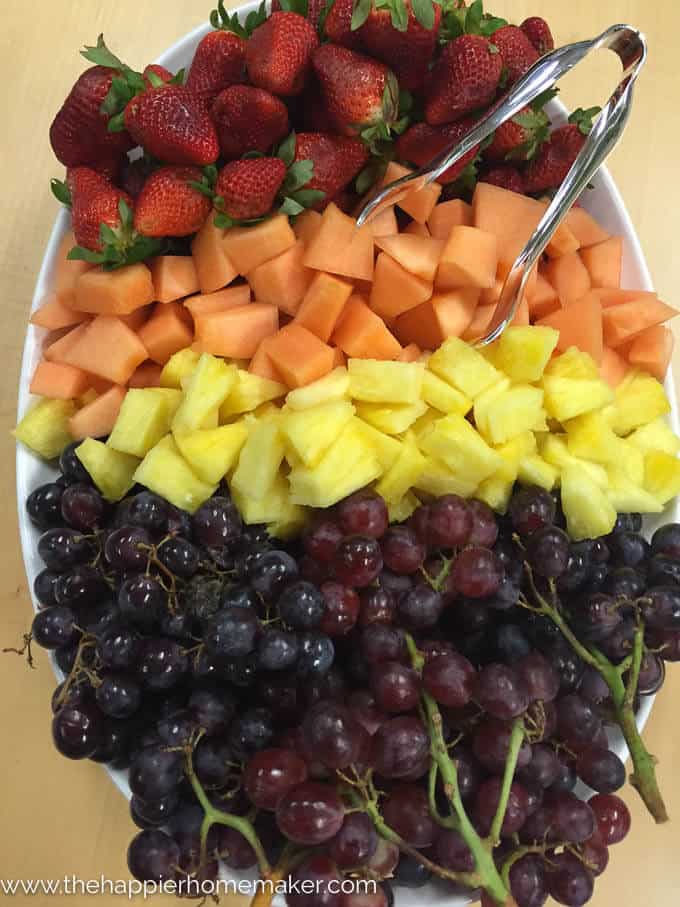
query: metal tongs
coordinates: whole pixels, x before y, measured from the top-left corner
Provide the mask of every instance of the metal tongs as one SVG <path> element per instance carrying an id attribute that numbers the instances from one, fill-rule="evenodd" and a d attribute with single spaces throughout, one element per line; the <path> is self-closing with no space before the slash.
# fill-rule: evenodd
<path id="1" fill-rule="evenodd" d="M 607 48 L 618 55 L 623 65 L 622 79 L 602 110 L 575 161 L 542 217 L 533 234 L 515 261 L 506 279 L 490 326 L 484 336 L 475 341 L 476 345 L 483 346 L 497 339 L 513 318 L 531 271 L 563 219 L 621 137 L 631 111 L 634 84 L 647 56 L 646 40 L 643 34 L 631 26 L 620 24 L 610 27 L 593 40 L 576 42 L 555 50 L 540 58 L 501 100 L 497 102 L 461 141 L 436 157 L 426 166 L 388 185 L 366 204 L 356 220 L 360 226 L 404 197 L 407 193 L 429 184 L 492 133 L 503 122 L 513 116 L 572 69 L 593 50 Z"/>

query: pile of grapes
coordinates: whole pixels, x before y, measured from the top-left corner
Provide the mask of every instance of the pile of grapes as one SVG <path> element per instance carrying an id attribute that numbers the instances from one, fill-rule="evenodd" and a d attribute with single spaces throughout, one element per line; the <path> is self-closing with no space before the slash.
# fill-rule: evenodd
<path id="1" fill-rule="evenodd" d="M 608 747 L 606 727 L 618 724 L 632 752 L 638 790 L 658 822 L 666 817 L 652 762 L 637 732 L 634 715 L 640 697 L 656 692 L 664 681 L 664 661 L 680 660 L 680 525 L 665 526 L 646 542 L 638 515 L 622 515 L 608 538 L 570 543 L 557 499 L 539 488 L 517 488 L 504 518 L 481 503 L 447 495 L 419 508 L 407 523 L 389 526 L 385 503 L 372 491 L 359 492 L 317 518 L 301 538 L 283 545 L 259 527 L 246 527 L 223 487 L 191 517 L 149 492 L 134 493 L 114 507 L 103 501 L 70 446 L 61 457 L 59 480 L 36 489 L 26 502 L 31 520 L 43 532 L 37 547 L 46 567 L 35 579 L 36 613 L 30 639 L 52 651 L 65 678 L 53 693 L 53 739 L 59 753 L 129 770 L 132 819 L 141 828 L 127 852 L 130 872 L 141 880 L 215 879 L 220 859 L 229 867 L 323 882 L 349 874 L 379 881 L 374 894 L 290 894 L 290 907 L 388 907 L 394 885 L 421 886 L 436 875 L 458 893 L 481 888 L 484 903 L 540 907 L 549 895 L 568 907 L 586 903 L 608 861 L 608 848 L 628 834 L 630 813 L 615 792 L 625 783 L 624 764 Z M 572 792 L 579 779 L 595 792 L 587 801 Z"/>

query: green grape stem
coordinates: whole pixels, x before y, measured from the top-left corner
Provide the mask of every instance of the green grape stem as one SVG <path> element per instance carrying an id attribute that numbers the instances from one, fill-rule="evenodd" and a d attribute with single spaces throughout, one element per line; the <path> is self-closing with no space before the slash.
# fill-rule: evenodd
<path id="1" fill-rule="evenodd" d="M 519 754 L 525 735 L 525 730 L 522 718 L 516 718 L 513 724 L 508 752 L 504 768 L 501 791 L 498 806 L 491 827 L 488 839 L 492 847 L 497 846 L 500 842 L 500 832 L 504 820 L 511 788 Z"/>

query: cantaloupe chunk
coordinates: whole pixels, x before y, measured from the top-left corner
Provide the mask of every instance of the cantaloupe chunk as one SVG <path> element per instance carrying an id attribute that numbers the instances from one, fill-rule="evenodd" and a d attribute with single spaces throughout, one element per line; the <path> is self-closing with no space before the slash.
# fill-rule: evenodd
<path id="1" fill-rule="evenodd" d="M 442 187 L 439 183 L 433 182 L 419 190 L 409 191 L 403 198 L 396 202 L 396 206 L 406 213 L 416 221 L 420 223 L 426 223 L 432 212 L 442 192 Z M 408 175 L 414 171 L 392 161 L 388 165 L 382 181 L 383 186 Z"/>
<path id="2" fill-rule="evenodd" d="M 543 275 L 537 272 L 536 281 L 532 291 L 527 296 L 529 310 L 532 320 L 537 320 L 561 308 L 561 302 L 555 289 Z"/>
<path id="3" fill-rule="evenodd" d="M 224 247 L 224 230 L 215 226 L 214 219 L 211 215 L 205 221 L 203 225 L 192 241 L 191 250 L 200 289 L 202 294 L 210 294 L 230 284 L 237 275 L 236 269 L 230 260 Z"/>
<path id="4" fill-rule="evenodd" d="M 250 303 L 226 310 L 199 316 L 195 321 L 196 338 L 203 352 L 208 352 L 214 355 L 240 359 L 252 357 L 263 339 L 276 333 L 279 325 L 279 311 L 276 306 L 263 303 Z"/>
<path id="5" fill-rule="evenodd" d="M 195 295 L 184 300 L 183 305 L 191 314 L 193 318 L 219 311 L 225 311 L 236 306 L 248 304 L 251 299 L 251 288 L 246 282 L 232 287 L 228 287 L 211 293 Z"/>
<path id="6" fill-rule="evenodd" d="M 396 236 L 387 236 L 376 239 L 376 245 L 385 252 L 407 271 L 420 279 L 431 283 L 434 279 L 444 245 L 443 240 L 401 234 Z"/>
<path id="7" fill-rule="evenodd" d="M 545 250 L 546 254 L 551 258 L 557 258 L 576 251 L 580 248 L 580 242 L 570 228 L 563 222 L 559 231 L 552 237 Z"/>
<path id="8" fill-rule="evenodd" d="M 606 346 L 603 349 L 602 359 L 600 365 L 600 376 L 612 387 L 617 387 L 624 378 L 629 370 L 629 366 L 625 359 L 614 350 Z"/>
<path id="9" fill-rule="evenodd" d="M 47 329 L 51 331 L 73 326 L 83 322 L 88 318 L 87 313 L 75 310 L 63 302 L 63 298 L 52 292 L 44 300 L 38 309 L 32 313 L 29 319 L 30 323 Z"/>
<path id="10" fill-rule="evenodd" d="M 314 271 L 304 266 L 303 262 L 305 243 L 299 238 L 293 246 L 274 258 L 260 265 L 252 271 L 247 276 L 256 301 L 275 305 L 282 311 L 291 316 L 295 315 L 315 275 Z"/>
<path id="11" fill-rule="evenodd" d="M 576 237 L 581 247 L 584 248 L 605 241 L 610 236 L 583 207 L 578 206 L 574 206 L 569 211 L 563 223 L 565 224 Z"/>
<path id="12" fill-rule="evenodd" d="M 193 342 L 194 334 L 190 315 L 181 303 L 177 302 L 158 304 L 150 319 L 138 330 L 138 337 L 147 349 L 149 358 L 162 366 L 178 351 L 187 347 Z"/>
<path id="13" fill-rule="evenodd" d="M 328 272 L 353 279 L 371 281 L 373 277 L 374 238 L 369 224 L 358 230 L 355 220 L 342 212 L 335 204 L 331 202 L 324 211 L 319 228 L 316 234 L 307 241 L 303 262 L 307 267 Z"/>
<path id="14" fill-rule="evenodd" d="M 322 219 L 321 213 L 312 209 L 306 209 L 297 217 L 293 226 L 293 230 L 297 239 L 301 239 L 304 243 L 308 243 L 311 238 L 318 232 Z"/>
<path id="15" fill-rule="evenodd" d="M 678 312 L 655 297 L 651 296 L 609 307 L 603 310 L 602 318 L 605 342 L 614 349 L 649 327 L 660 324 L 674 317 Z"/>
<path id="16" fill-rule="evenodd" d="M 461 339 L 468 341 L 474 341 L 485 335 L 492 322 L 497 304 L 490 305 L 478 305 L 475 310 L 472 320 L 467 328 L 461 335 Z"/>
<path id="17" fill-rule="evenodd" d="M 111 388 L 74 414 L 69 420 L 69 430 L 74 440 L 81 440 L 87 437 L 96 438 L 107 436 L 114 426 L 126 394 L 126 388 L 114 384 Z"/>
<path id="18" fill-rule="evenodd" d="M 591 282 L 589 273 L 582 261 L 578 252 L 573 252 L 548 262 L 543 268 L 543 274 L 556 291 L 562 303 L 566 305 L 584 296 L 591 289 Z"/>
<path id="19" fill-rule="evenodd" d="M 134 332 L 114 316 L 100 315 L 88 324 L 69 349 L 64 353 L 62 361 L 82 369 L 116 384 L 125 384 L 138 366 L 148 358 L 147 350 Z"/>
<path id="20" fill-rule="evenodd" d="M 491 288 L 494 284 L 498 265 L 498 246 L 496 236 L 477 228 L 460 225 L 452 228 L 441 255 L 435 281 L 437 289 L 443 290 L 461 287 Z"/>
<path id="21" fill-rule="evenodd" d="M 330 337 L 345 305 L 353 290 L 352 284 L 333 275 L 322 272 L 318 272 L 311 283 L 300 305 L 294 321 L 306 328 L 326 343 Z"/>
<path id="22" fill-rule="evenodd" d="M 334 357 L 332 349 L 309 330 L 301 325 L 293 323 L 283 328 L 273 337 L 268 345 L 267 352 L 276 370 L 287 385 L 292 388 L 304 386 L 320 378 L 332 370 Z"/>
<path id="23" fill-rule="evenodd" d="M 153 388 L 161 386 L 161 380 L 162 366 L 154 362 L 149 361 L 141 364 L 131 376 L 128 382 L 128 387 L 133 388 Z"/>
<path id="24" fill-rule="evenodd" d="M 73 307 L 76 282 L 81 275 L 96 266 L 91 263 L 80 260 L 71 260 L 66 257 L 76 243 L 72 230 L 69 230 L 62 240 L 55 260 L 55 264 L 49 280 L 49 285 L 52 292 L 59 297 L 64 304 Z"/>
<path id="25" fill-rule="evenodd" d="M 618 288 L 594 288 L 590 291 L 597 296 L 601 303 L 603 309 L 613 306 L 628 302 L 636 301 L 643 298 L 652 297 L 656 297 L 656 294 L 652 291 L 622 289 Z"/>
<path id="26" fill-rule="evenodd" d="M 384 252 L 379 254 L 376 262 L 374 282 L 371 290 L 369 302 L 372 310 L 385 319 L 392 319 L 413 308 L 428 299 L 432 294 L 432 283 L 422 280 L 406 270 L 391 257 Z"/>
<path id="27" fill-rule="evenodd" d="M 399 316 L 394 327 L 395 334 L 402 344 L 416 344 L 423 349 L 436 350 L 447 337 L 461 336 L 471 324 L 478 304 L 479 291 L 472 288 L 466 288 L 436 294 L 429 300 Z"/>
<path id="28" fill-rule="evenodd" d="M 537 323 L 554 328 L 561 333 L 556 347 L 557 351 L 562 352 L 573 346 L 590 355 L 598 364 L 602 361 L 603 347 L 603 324 L 602 309 L 597 298 L 588 293 L 580 299 L 540 319 Z M 556 263 L 564 259 L 557 259 Z"/>
<path id="29" fill-rule="evenodd" d="M 126 315 L 119 315 L 120 320 L 131 330 L 137 332 L 144 325 L 151 315 L 154 309 L 154 304 L 150 304 L 140 308 Z"/>
<path id="30" fill-rule="evenodd" d="M 627 354 L 630 364 L 650 373 L 660 381 L 663 382 L 671 360 L 674 346 L 674 337 L 672 332 L 669 328 L 662 325 L 654 325 L 635 335 Z"/>
<path id="31" fill-rule="evenodd" d="M 436 204 L 427 222 L 427 225 L 432 236 L 439 239 L 447 240 L 453 226 L 473 226 L 473 216 L 472 207 L 460 198 Z"/>
<path id="32" fill-rule="evenodd" d="M 422 350 L 416 343 L 410 343 L 406 346 L 405 346 L 396 361 L 410 363 L 419 361 L 422 355 Z"/>
<path id="33" fill-rule="evenodd" d="M 338 347 L 332 347 L 333 351 L 333 364 L 332 369 L 335 370 L 336 368 L 345 367 L 347 363 L 347 357 L 343 351 L 343 350 Z"/>
<path id="34" fill-rule="evenodd" d="M 296 238 L 286 215 L 276 215 L 252 227 L 233 227 L 225 231 L 223 242 L 223 248 L 239 274 L 244 276 L 260 265 L 284 252 L 295 244 Z"/>
<path id="35" fill-rule="evenodd" d="M 180 299 L 198 292 L 200 288 L 199 280 L 195 264 L 192 256 L 171 256 L 158 256 L 149 260 L 148 264 L 152 275 L 154 291 L 154 301 L 166 303 Z"/>
<path id="36" fill-rule="evenodd" d="M 89 386 L 88 374 L 83 371 L 65 363 L 43 361 L 38 364 L 30 385 L 30 393 L 53 399 L 60 399 L 65 400 L 77 398 L 87 390 Z"/>
<path id="37" fill-rule="evenodd" d="M 618 288 L 620 284 L 623 247 L 622 236 L 612 236 L 606 240 L 582 250 L 580 254 L 581 259 L 589 273 L 592 286 L 597 287 Z"/>
<path id="38" fill-rule="evenodd" d="M 370 228 L 374 238 L 396 235 L 399 233 L 399 229 L 395 212 L 394 206 L 390 206 L 382 211 L 372 219 L 369 223 Z"/>
<path id="39" fill-rule="evenodd" d="M 268 351 L 268 347 L 273 337 L 267 337 L 262 340 L 248 366 L 248 370 L 250 373 L 269 380 L 281 383 L 281 378 L 269 356 Z"/>
<path id="40" fill-rule="evenodd" d="M 520 301 L 517 307 L 514 315 L 509 325 L 518 326 L 528 326 L 530 323 L 530 315 L 528 302 L 525 296 Z"/>
<path id="41" fill-rule="evenodd" d="M 117 315 L 125 315 L 154 301 L 154 286 L 149 268 L 144 263 L 137 263 L 106 272 L 100 267 L 89 270 L 80 275 L 76 281 L 73 306 L 77 310 L 94 314 Z"/>
<path id="42" fill-rule="evenodd" d="M 479 291 L 479 304 L 484 306 L 489 305 L 496 305 L 501 297 L 504 281 L 497 276 L 492 287 L 490 288 L 485 288 Z"/>
<path id="43" fill-rule="evenodd" d="M 401 345 L 390 332 L 382 319 L 372 311 L 361 296 L 355 294 L 347 301 L 340 320 L 332 336 L 332 342 L 350 357 L 392 360 L 397 358 L 401 352 Z"/>
<path id="44" fill-rule="evenodd" d="M 402 234 L 417 236 L 428 238 L 432 236 L 426 224 L 422 224 L 412 220 L 405 228 L 402 232 Z"/>

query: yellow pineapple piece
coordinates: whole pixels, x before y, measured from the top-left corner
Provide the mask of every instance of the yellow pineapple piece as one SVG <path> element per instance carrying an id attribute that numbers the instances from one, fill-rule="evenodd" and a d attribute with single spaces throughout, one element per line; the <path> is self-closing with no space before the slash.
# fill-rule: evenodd
<path id="1" fill-rule="evenodd" d="M 142 459 L 168 432 L 168 403 L 162 394 L 158 394 L 152 389 L 129 389 L 124 398 L 117 418 L 107 442 L 108 446 L 118 451 Z"/>
<path id="2" fill-rule="evenodd" d="M 414 436 L 420 444 L 431 430 L 433 425 L 445 414 L 436 409 L 430 408 L 414 422 L 410 429 Z"/>
<path id="3" fill-rule="evenodd" d="M 166 412 L 167 416 L 166 431 L 170 431 L 172 421 L 183 399 L 183 392 L 177 389 L 157 387 L 150 390 L 163 398 L 166 403 Z"/>
<path id="4" fill-rule="evenodd" d="M 224 361 L 209 354 L 202 354 L 196 367 L 187 380 L 184 389 L 184 397 L 173 419 L 172 428 L 174 432 L 184 433 L 203 428 L 216 427 L 217 412 L 238 381 L 238 371 L 235 365 L 227 365 Z"/>
<path id="5" fill-rule="evenodd" d="M 357 403 L 356 411 L 358 417 L 367 422 L 380 431 L 390 435 L 398 435 L 408 430 L 418 418 L 426 412 L 427 404 L 420 400 L 413 404 L 394 405 L 373 403 Z"/>
<path id="6" fill-rule="evenodd" d="M 615 462 L 635 485 L 641 486 L 644 484 L 645 468 L 645 454 L 625 439 L 618 439 L 618 455 Z"/>
<path id="7" fill-rule="evenodd" d="M 267 495 L 279 472 L 284 457 L 285 445 L 278 418 L 269 417 L 258 421 L 250 427 L 248 437 L 240 452 L 238 464 L 231 478 L 230 486 L 242 494 L 258 501 Z"/>
<path id="8" fill-rule="evenodd" d="M 567 465 L 561 471 L 561 502 L 567 523 L 567 529 L 571 538 L 576 541 L 588 538 L 595 538 L 610 533 L 616 521 L 617 513 L 608 498 L 605 490 L 595 482 L 577 465 Z"/>
<path id="9" fill-rule="evenodd" d="M 662 451 L 650 451 L 645 456 L 645 467 L 644 488 L 651 494 L 663 505 L 680 493 L 680 461 L 674 456 Z"/>
<path id="10" fill-rule="evenodd" d="M 503 394 L 509 390 L 511 385 L 510 381 L 507 377 L 503 377 L 496 383 L 477 396 L 475 400 L 473 412 L 475 425 L 478 431 L 489 441 L 491 436 L 488 415 L 493 403 Z"/>
<path id="11" fill-rule="evenodd" d="M 263 496 L 254 497 L 238 488 L 232 488 L 232 498 L 246 524 L 283 522 L 301 516 L 301 509 L 292 503 L 290 499 L 290 488 L 287 480 L 282 474 L 277 474 L 271 484 L 267 494 Z"/>
<path id="12" fill-rule="evenodd" d="M 179 452 L 172 435 L 166 435 L 146 455 L 134 473 L 134 480 L 178 507 L 192 513 L 213 494 L 217 486 L 203 482 L 194 472 Z"/>
<path id="13" fill-rule="evenodd" d="M 468 397 L 473 399 L 504 376 L 477 350 L 458 338 L 449 338 L 442 345 L 429 359 L 428 368 L 441 378 L 451 384 Z"/>
<path id="14" fill-rule="evenodd" d="M 436 457 L 428 455 L 425 468 L 416 482 L 414 487 L 434 497 L 438 497 L 448 494 L 456 494 L 466 497 L 471 497 L 479 484 L 476 480 L 453 471 L 441 460 Z"/>
<path id="15" fill-rule="evenodd" d="M 182 385 L 182 379 L 187 377 L 195 370 L 200 358 L 200 354 L 189 348 L 185 348 L 172 355 L 161 371 L 160 382 L 161 387 L 180 389 Z"/>
<path id="16" fill-rule="evenodd" d="M 410 488 L 415 485 L 426 466 L 426 459 L 420 451 L 413 436 L 408 432 L 402 443 L 399 455 L 389 470 L 383 474 L 376 486 L 375 490 L 389 503 L 396 502 L 402 499 Z"/>
<path id="17" fill-rule="evenodd" d="M 305 465 L 313 467 L 319 462 L 325 452 L 336 440 L 349 421 L 354 417 L 355 408 L 348 400 L 334 400 L 299 411 L 289 411 L 285 409 L 281 412 L 280 425 L 284 436 Z"/>
<path id="18" fill-rule="evenodd" d="M 600 378 L 598 366 L 591 356 L 576 347 L 570 347 L 565 352 L 549 361 L 545 368 L 545 375 L 564 378 L 587 379 L 596 379 Z"/>
<path id="19" fill-rule="evenodd" d="M 604 464 L 615 462 L 618 455 L 620 439 L 613 431 L 601 411 L 583 414 L 565 422 L 565 427 L 567 434 L 567 444 L 569 452 L 576 457 L 580 457 Z"/>
<path id="20" fill-rule="evenodd" d="M 606 493 L 610 502 L 617 512 L 622 513 L 636 512 L 641 513 L 662 513 L 663 507 L 655 497 L 643 488 L 631 481 L 624 471 L 615 465 L 610 465 L 607 470 L 609 483 Z"/>
<path id="21" fill-rule="evenodd" d="M 400 500 L 394 503 L 388 503 L 388 515 L 390 522 L 405 522 L 419 506 L 421 502 L 412 492 L 407 492 Z"/>
<path id="22" fill-rule="evenodd" d="M 599 409 L 611 402 L 613 398 L 613 392 L 609 385 L 599 379 L 585 379 L 567 378 L 545 374 L 542 381 L 545 393 L 544 403 L 547 414 L 563 423 L 568 420 L 588 412 Z"/>
<path id="23" fill-rule="evenodd" d="M 660 450 L 672 455 L 680 453 L 680 440 L 663 418 L 659 417 L 632 432 L 626 439 L 630 443 L 645 453 L 651 450 Z"/>
<path id="24" fill-rule="evenodd" d="M 349 359 L 348 364 L 348 371 L 350 379 L 350 395 L 353 399 L 369 403 L 414 404 L 420 401 L 422 388 L 424 368 L 421 363 L 372 360 L 368 359 Z"/>
<path id="25" fill-rule="evenodd" d="M 399 455 L 401 447 L 399 440 L 392 437 L 359 418 L 355 418 L 352 423 L 357 433 L 368 445 L 380 464 L 382 472 L 388 470 L 393 464 Z M 425 418 L 426 413 L 420 418 Z"/>
<path id="26" fill-rule="evenodd" d="M 543 407 L 543 393 L 542 389 L 529 385 L 520 384 L 514 385 L 491 402 L 485 415 L 487 430 L 484 435 L 495 444 L 501 444 L 518 434 L 542 426 L 545 418 Z"/>
<path id="27" fill-rule="evenodd" d="M 422 398 L 429 406 L 433 407 L 442 413 L 457 413 L 461 415 L 466 415 L 472 407 L 472 401 L 453 386 L 427 369 L 423 374 L 422 391 Z"/>
<path id="28" fill-rule="evenodd" d="M 13 432 L 15 438 L 42 457 L 48 460 L 58 457 L 66 446 L 73 440 L 68 427 L 69 418 L 77 411 L 73 400 L 54 400 L 43 398 L 30 407 Z"/>
<path id="29" fill-rule="evenodd" d="M 475 492 L 475 497 L 485 503 L 495 511 L 502 514 L 506 512 L 512 493 L 516 477 L 508 478 L 504 477 L 504 469 L 500 472 L 484 480 L 478 487 Z"/>
<path id="30" fill-rule="evenodd" d="M 620 435 L 626 435 L 632 431 L 670 412 L 670 405 L 663 389 L 663 385 L 654 378 L 644 373 L 635 372 L 628 376 L 629 380 L 623 382 L 617 387 L 612 408 L 608 415 L 614 432 Z"/>
<path id="31" fill-rule="evenodd" d="M 305 386 L 290 391 L 286 398 L 286 405 L 292 410 L 304 410 L 320 404 L 347 398 L 349 394 L 350 380 L 349 373 L 345 367 L 338 367 L 323 377 Z"/>
<path id="32" fill-rule="evenodd" d="M 238 370 L 238 380 L 219 410 L 219 417 L 221 424 L 235 417 L 247 412 L 252 412 L 265 403 L 285 396 L 287 389 L 285 385 L 242 370 Z"/>
<path id="33" fill-rule="evenodd" d="M 539 453 L 546 462 L 556 467 L 561 472 L 565 468 L 571 466 L 581 469 L 593 482 L 603 488 L 607 488 L 608 482 L 606 469 L 599 464 L 575 457 L 569 452 L 566 440 L 566 435 L 557 435 L 549 434 L 543 439 L 539 447 Z"/>
<path id="34" fill-rule="evenodd" d="M 537 326 L 509 326 L 503 333 L 497 343 L 497 349 L 494 354 L 493 363 L 499 370 L 503 372 L 515 383 L 531 383 L 540 379 L 550 359 L 559 339 L 559 332 L 549 327 Z"/>
<path id="35" fill-rule="evenodd" d="M 267 529 L 270 535 L 276 538 L 287 540 L 299 536 L 302 531 L 308 522 L 311 509 L 292 503 L 289 497 L 287 505 L 287 509 L 278 519 L 267 523 Z"/>
<path id="36" fill-rule="evenodd" d="M 518 473 L 518 479 L 522 484 L 529 485 L 536 485 L 551 491 L 555 486 L 557 482 L 559 474 L 558 468 L 544 460 L 538 453 L 530 453 L 523 458 L 519 464 Z"/>
<path id="37" fill-rule="evenodd" d="M 232 469 L 248 436 L 248 428 L 243 420 L 211 429 L 202 429 L 184 434 L 175 434 L 174 439 L 181 453 L 198 477 L 209 484 L 217 484 Z"/>
<path id="38" fill-rule="evenodd" d="M 110 502 L 116 502 L 124 497 L 134 484 L 134 474 L 140 462 L 138 458 L 122 453 L 95 439 L 87 438 L 75 450 L 76 455 L 103 496 Z"/>
<path id="39" fill-rule="evenodd" d="M 449 415 L 437 421 L 421 443 L 422 450 L 440 460 L 455 474 L 462 484 L 474 487 L 501 468 L 503 461 L 500 455 L 490 447 L 466 419 L 458 415 Z"/>

